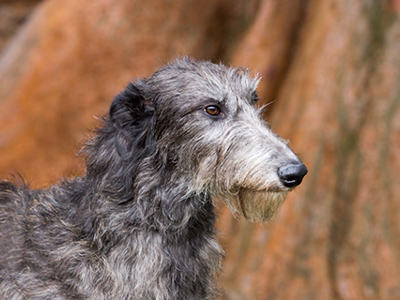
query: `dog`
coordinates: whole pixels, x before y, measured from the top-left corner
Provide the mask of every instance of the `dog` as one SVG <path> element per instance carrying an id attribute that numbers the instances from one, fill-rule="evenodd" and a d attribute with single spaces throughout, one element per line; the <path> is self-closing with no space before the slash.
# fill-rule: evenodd
<path id="1" fill-rule="evenodd" d="M 195 61 L 187 57 L 175 61 L 156 71 L 151 77 L 130 83 L 124 91 L 115 97 L 108 114 L 82 151 L 86 161 L 86 174 L 63 182 L 44 190 L 30 190 L 25 184 L 19 185 L 6 181 L 0 182 L 0 299 L 7 299 L 215 299 L 219 291 L 215 278 L 219 271 L 224 254 L 216 239 L 214 200 L 222 199 L 235 215 L 241 214 L 252 222 L 265 222 L 271 219 L 283 202 L 288 192 L 300 184 L 308 169 L 289 147 L 287 142 L 274 133 L 260 115 L 261 109 L 256 108 L 258 78 L 252 78 L 248 70 L 228 67 L 206 61 Z"/>

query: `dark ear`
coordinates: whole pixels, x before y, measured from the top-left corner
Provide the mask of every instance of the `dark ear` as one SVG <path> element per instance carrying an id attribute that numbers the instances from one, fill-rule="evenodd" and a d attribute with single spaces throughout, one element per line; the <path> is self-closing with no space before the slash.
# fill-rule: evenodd
<path id="1" fill-rule="evenodd" d="M 155 115 L 155 107 L 153 101 L 146 96 L 146 92 L 148 92 L 148 87 L 145 80 L 141 80 L 134 83 L 130 83 L 123 92 L 116 96 L 110 108 L 110 120 L 115 130 L 114 141 L 117 151 L 122 158 L 128 158 L 133 151 L 142 151 L 154 143 L 153 134 Z"/>

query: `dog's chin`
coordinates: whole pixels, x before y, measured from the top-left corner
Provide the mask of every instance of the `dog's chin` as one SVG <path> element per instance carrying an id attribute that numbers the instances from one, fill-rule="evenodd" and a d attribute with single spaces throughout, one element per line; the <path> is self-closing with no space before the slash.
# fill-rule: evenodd
<path id="1" fill-rule="evenodd" d="M 238 197 L 241 212 L 245 218 L 252 222 L 259 222 L 264 223 L 270 221 L 276 213 L 283 203 L 287 196 L 288 191 L 280 191 L 254 190 L 243 188 L 239 191 Z"/>

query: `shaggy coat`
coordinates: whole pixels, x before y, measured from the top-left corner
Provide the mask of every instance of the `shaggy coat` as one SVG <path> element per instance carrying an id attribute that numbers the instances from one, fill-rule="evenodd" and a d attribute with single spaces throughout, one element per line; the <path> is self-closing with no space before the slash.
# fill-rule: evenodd
<path id="1" fill-rule="evenodd" d="M 88 142 L 83 151 L 86 158 L 87 171 L 84 176 L 65 181 L 46 190 L 30 190 L 25 186 L 3 181 L 0 185 L 0 299 L 176 299 L 214 299 L 218 290 L 214 279 L 220 268 L 223 252 L 217 242 L 214 223 L 216 218 L 212 199 L 217 198 L 224 200 L 235 214 L 240 213 L 254 221 L 268 220 L 275 212 L 291 188 L 300 183 L 302 176 L 283 180 L 278 168 L 285 164 L 302 164 L 282 139 L 277 136 L 261 118 L 255 108 L 257 79 L 249 78 L 249 72 L 206 62 L 195 62 L 186 58 L 174 62 L 161 69 L 148 79 L 136 80 L 115 98 L 102 126 Z"/>

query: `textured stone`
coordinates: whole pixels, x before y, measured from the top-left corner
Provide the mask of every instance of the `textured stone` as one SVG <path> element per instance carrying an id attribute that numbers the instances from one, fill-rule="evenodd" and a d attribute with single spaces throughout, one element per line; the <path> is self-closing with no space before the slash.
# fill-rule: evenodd
<path id="1" fill-rule="evenodd" d="M 96 123 L 93 117 L 106 111 L 112 98 L 131 79 L 150 75 L 156 68 L 178 55 L 192 54 L 195 58 L 206 59 L 247 66 L 263 76 L 260 87 L 263 104 L 274 102 L 266 108 L 266 116 L 276 132 L 291 141 L 291 146 L 307 165 L 309 172 L 301 186 L 292 192 L 275 219 L 267 227 L 250 223 L 241 218 L 236 220 L 221 203 L 219 224 L 220 240 L 228 253 L 220 281 L 225 289 L 224 299 L 400 299 L 400 221 L 398 217 L 400 187 L 397 176 L 400 169 L 400 40 L 399 1 L 270 1 L 221 0 L 213 1 L 114 1 L 101 0 L 92 2 L 47 0 L 37 8 L 29 21 L 20 31 L 0 59 L 0 177 L 5 178 L 12 172 L 21 173 L 34 187 L 47 185 L 58 180 L 61 175 L 70 176 L 83 173 L 82 161 L 74 156 L 88 132 Z"/>

